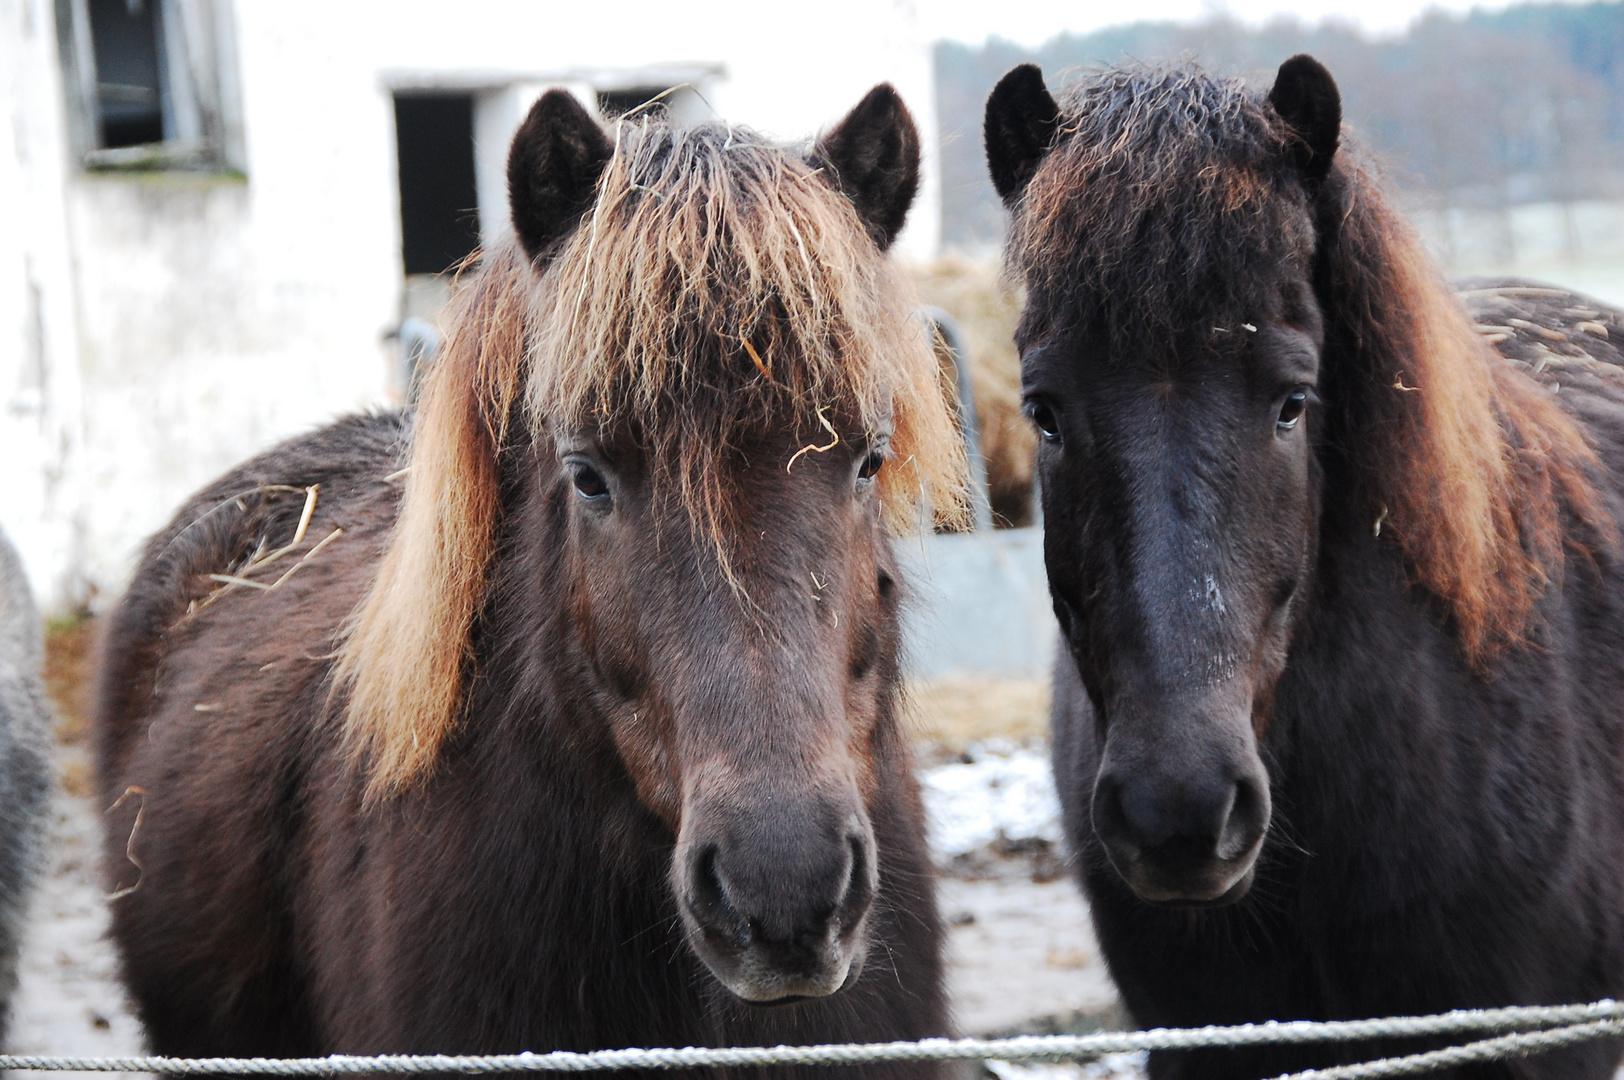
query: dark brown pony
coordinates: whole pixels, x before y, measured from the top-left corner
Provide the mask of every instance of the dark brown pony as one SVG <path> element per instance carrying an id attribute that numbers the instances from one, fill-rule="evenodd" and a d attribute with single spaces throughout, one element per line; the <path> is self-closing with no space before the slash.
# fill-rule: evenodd
<path id="1" fill-rule="evenodd" d="M 1468 294 L 1480 324 L 1438 276 L 1369 171 L 1341 141 L 1339 92 L 1322 65 L 1303 56 L 1287 61 L 1267 95 L 1187 68 L 1104 70 L 1056 103 L 1035 67 L 1010 72 L 987 103 L 987 145 L 994 182 L 1015 213 L 1009 260 L 1029 292 L 1019 331 L 1025 403 L 1040 432 L 1046 559 L 1053 600 L 1068 646 L 1057 663 L 1053 750 L 1068 832 L 1107 960 L 1136 1019 L 1147 1026 L 1425 1013 L 1461 1007 L 1580 1001 L 1624 993 L 1624 578 L 1616 543 L 1624 444 L 1619 315 L 1558 291 L 1489 283 Z M 1418 1047 L 1414 1044 L 1152 1055 L 1154 1077 L 1258 1077 Z M 1619 1047 L 1597 1043 L 1542 1058 L 1476 1067 L 1472 1076 L 1610 1077 Z"/>
<path id="2" fill-rule="evenodd" d="M 744 129 L 623 121 L 607 132 L 563 91 L 544 95 L 515 136 L 508 173 L 517 242 L 487 252 L 449 315 L 449 341 L 413 415 L 360 416 L 280 446 L 203 490 L 151 544 L 106 636 L 96 725 L 115 941 L 153 1049 L 164 1054 L 299 1055 L 335 1052 L 472 1052 L 912 1038 L 946 1032 L 936 914 L 918 799 L 896 710 L 899 582 L 886 527 L 911 522 L 922 502 L 952 514 L 961 503 L 959 443 L 929 344 L 884 256 L 917 187 L 918 138 L 902 101 L 885 85 L 808 152 L 773 147 Z"/>

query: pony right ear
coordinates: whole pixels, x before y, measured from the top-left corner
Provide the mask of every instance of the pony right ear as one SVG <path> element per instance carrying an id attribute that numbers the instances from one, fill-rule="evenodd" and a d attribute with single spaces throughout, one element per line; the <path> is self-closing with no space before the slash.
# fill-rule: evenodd
<path id="1" fill-rule="evenodd" d="M 514 137 L 508 161 L 508 188 L 514 230 L 532 261 L 575 228 L 593 202 L 599 177 L 613 154 L 613 145 L 602 127 L 573 94 L 560 88 L 546 92 L 534 105 Z"/>
<path id="2" fill-rule="evenodd" d="M 900 232 L 918 189 L 920 174 L 920 140 L 911 115 L 894 87 L 884 82 L 871 89 L 846 118 L 819 140 L 813 159 L 830 170 L 833 182 L 850 200 L 880 250 L 887 250 Z"/>
<path id="3" fill-rule="evenodd" d="M 1037 65 L 1023 64 L 1006 73 L 990 94 L 985 108 L 984 135 L 988 164 L 994 186 L 1006 205 L 1013 206 L 1035 173 L 1041 160 L 1051 147 L 1059 126 L 1060 110 L 1046 87 L 1041 70 Z"/>
<path id="4" fill-rule="evenodd" d="M 1306 54 L 1298 54 L 1284 62 L 1279 69 L 1276 81 L 1269 94 L 1270 104 L 1296 138 L 1290 141 L 1287 154 L 1311 191 L 1316 190 L 1328 175 L 1339 143 L 1341 116 L 1340 93 L 1330 73 L 1319 61 Z"/>

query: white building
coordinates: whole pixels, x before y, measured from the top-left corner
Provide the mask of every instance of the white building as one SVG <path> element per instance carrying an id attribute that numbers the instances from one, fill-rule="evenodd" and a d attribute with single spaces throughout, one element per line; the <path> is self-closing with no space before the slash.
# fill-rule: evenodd
<path id="1" fill-rule="evenodd" d="M 926 183 L 901 249 L 917 257 L 934 253 L 940 223 L 931 55 L 910 0 L 825 0 L 792 8 L 729 0 L 677 8 L 638 0 L 609 7 L 518 0 L 344 0 L 0 0 L 0 522 L 21 548 L 45 608 L 62 610 L 121 588 L 141 544 L 193 489 L 249 454 L 342 413 L 399 399 L 396 331 L 405 315 L 435 306 L 434 279 L 407 275 L 440 269 L 506 222 L 502 172 L 508 140 L 528 105 L 546 86 L 563 85 L 612 112 L 669 89 L 680 115 L 714 114 L 786 138 L 802 138 L 840 118 L 876 81 L 891 80 L 911 107 L 925 144 Z"/>

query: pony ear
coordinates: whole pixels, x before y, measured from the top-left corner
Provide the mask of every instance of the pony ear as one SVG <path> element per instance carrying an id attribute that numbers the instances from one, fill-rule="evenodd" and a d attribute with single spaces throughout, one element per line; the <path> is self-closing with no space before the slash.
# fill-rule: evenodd
<path id="1" fill-rule="evenodd" d="M 912 116 L 895 89 L 888 82 L 875 86 L 835 128 L 822 137 L 813 154 L 814 161 L 829 171 L 836 187 L 850 199 L 878 247 L 885 251 L 899 234 L 918 189 L 920 174 L 920 141 Z"/>
<path id="2" fill-rule="evenodd" d="M 1021 64 L 1005 74 L 990 94 L 985 109 L 984 136 L 989 169 L 995 189 L 1008 207 L 1014 205 L 1035 173 L 1041 160 L 1051 147 L 1059 125 L 1060 109 L 1045 85 L 1041 69 L 1035 64 Z"/>
<path id="3" fill-rule="evenodd" d="M 1311 190 L 1316 189 L 1329 173 L 1339 141 L 1341 118 L 1340 95 L 1332 76 L 1320 62 L 1306 54 L 1298 54 L 1284 62 L 1279 69 L 1276 81 L 1269 94 L 1270 104 L 1296 138 L 1291 140 L 1287 150 L 1288 156 Z"/>
<path id="4" fill-rule="evenodd" d="M 570 92 L 554 88 L 538 99 L 515 135 L 508 160 L 508 188 L 514 230 L 532 261 L 559 239 L 573 230 L 593 201 L 598 180 L 613 153 L 613 145 L 599 123 Z"/>

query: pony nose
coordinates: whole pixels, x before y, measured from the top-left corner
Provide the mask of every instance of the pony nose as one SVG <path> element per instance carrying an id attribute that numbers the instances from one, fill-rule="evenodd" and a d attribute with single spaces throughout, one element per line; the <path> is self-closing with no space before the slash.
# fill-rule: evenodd
<path id="1" fill-rule="evenodd" d="M 836 844 L 820 845 L 820 851 L 799 853 L 799 858 L 760 858 L 761 853 L 735 847 L 706 846 L 690 855 L 688 906 L 699 925 L 737 947 L 762 949 L 794 967 L 796 955 L 821 948 L 834 924 L 847 924 L 864 916 L 874 897 L 872 836 L 866 829 L 853 831 Z"/>
<path id="2" fill-rule="evenodd" d="M 1148 870 L 1168 893 L 1188 892 L 1187 899 L 1208 899 L 1204 883 L 1214 878 L 1214 868 L 1237 862 L 1254 851 L 1269 823 L 1269 799 L 1263 778 L 1243 772 L 1238 778 L 1224 771 L 1201 776 L 1136 775 L 1108 768 L 1097 779 L 1092 806 L 1094 829 L 1114 863 L 1142 894 L 1150 890 L 1139 887 Z M 1181 896 L 1146 896 L 1151 899 L 1177 899 Z"/>
<path id="3" fill-rule="evenodd" d="M 842 986 L 861 943 L 860 931 L 878 888 L 874 838 L 866 820 L 853 820 L 845 828 L 818 835 L 796 837 L 793 845 L 770 842 L 775 838 L 752 832 L 723 841 L 688 845 L 679 874 L 681 904 L 700 956 L 733 992 L 746 1000 L 762 1002 L 825 995 Z"/>

